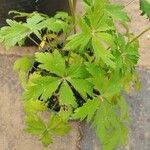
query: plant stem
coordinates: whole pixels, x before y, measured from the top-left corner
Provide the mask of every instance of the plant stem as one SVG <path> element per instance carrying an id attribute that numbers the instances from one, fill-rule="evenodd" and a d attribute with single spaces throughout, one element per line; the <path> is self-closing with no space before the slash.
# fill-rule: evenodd
<path id="1" fill-rule="evenodd" d="M 129 42 L 130 44 L 137 40 L 139 38 L 145 33 L 150 30 L 150 27 L 148 28 L 143 31 L 138 35 Z"/>
<path id="2" fill-rule="evenodd" d="M 74 34 L 75 32 L 76 34 L 76 22 L 75 13 L 74 0 L 69 0 L 69 5 L 71 14 L 73 21 Z"/>
<path id="3" fill-rule="evenodd" d="M 28 36 L 29 39 L 33 42 L 39 47 L 40 46 L 32 37 Z"/>

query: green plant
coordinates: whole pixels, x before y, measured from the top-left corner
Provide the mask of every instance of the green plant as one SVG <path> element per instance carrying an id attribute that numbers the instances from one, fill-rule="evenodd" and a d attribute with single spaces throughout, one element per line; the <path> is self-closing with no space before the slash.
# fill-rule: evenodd
<path id="1" fill-rule="evenodd" d="M 64 12 L 57 13 L 53 18 L 46 15 L 35 12 L 30 14 L 12 11 L 16 17 L 26 17 L 26 22 L 18 22 L 14 20 L 7 20 L 8 25 L 0 29 L 0 39 L 7 48 L 17 45 L 23 45 L 28 38 L 38 45 L 39 49 L 32 58 L 28 56 L 18 59 L 14 65 L 14 69 L 18 72 L 23 88 L 23 102 L 25 114 L 26 131 L 38 137 L 46 147 L 51 143 L 53 135 L 58 135 L 62 136 L 70 131 L 69 122 L 70 119 L 78 120 L 82 121 L 86 119 L 88 123 L 91 123 L 91 127 L 95 129 L 97 136 L 101 143 L 104 150 L 113 150 L 119 145 L 124 145 L 127 137 L 128 115 L 128 107 L 126 102 L 122 95 L 123 91 L 129 93 L 131 84 L 138 90 L 140 85 L 136 68 L 139 56 L 138 47 L 139 49 L 138 38 L 150 28 L 147 29 L 137 36 L 130 32 L 127 23 L 131 20 L 123 10 L 124 6 L 112 4 L 106 0 L 83 0 L 84 12 L 83 16 L 76 15 L 73 9 L 73 0 L 69 1 L 72 17 Z M 149 9 L 145 4 L 148 1 L 141 0 L 141 9 L 149 18 Z M 47 122 L 41 117 L 41 112 L 49 111 L 49 117 Z M 118 30 L 118 26 L 124 29 L 124 33 Z M 33 36 L 33 34 L 38 39 L 38 43 Z"/>

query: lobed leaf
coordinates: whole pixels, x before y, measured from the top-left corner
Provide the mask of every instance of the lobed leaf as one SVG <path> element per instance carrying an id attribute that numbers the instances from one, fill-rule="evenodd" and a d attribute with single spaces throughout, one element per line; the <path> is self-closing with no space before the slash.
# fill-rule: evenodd
<path id="1" fill-rule="evenodd" d="M 80 119 L 82 121 L 86 118 L 87 118 L 87 122 L 90 122 L 92 119 L 95 113 L 99 107 L 100 105 L 100 101 L 98 99 L 94 99 L 92 100 L 88 100 L 83 106 L 76 109 L 73 115 L 73 118 L 76 119 Z"/>
<path id="2" fill-rule="evenodd" d="M 150 18 L 150 2 L 147 0 L 140 0 L 140 10 L 143 12 L 141 14 L 142 16 L 146 14 L 149 20 Z"/>
<path id="3" fill-rule="evenodd" d="M 59 98 L 60 105 L 63 105 L 70 106 L 70 105 L 74 108 L 78 107 L 77 106 L 76 100 L 72 91 L 70 87 L 66 81 L 64 81 L 61 86 L 60 88 L 59 95 L 60 95 Z"/>
<path id="4" fill-rule="evenodd" d="M 112 4 L 107 4 L 106 8 L 106 12 L 114 19 L 122 22 L 128 22 L 129 20 L 129 16 L 128 18 L 127 12 L 126 14 L 123 10 L 124 7 L 120 5 Z"/>
<path id="5" fill-rule="evenodd" d="M 35 100 L 41 98 L 39 99 L 46 100 L 52 96 L 53 92 L 55 92 L 59 85 L 61 81 L 59 78 L 57 78 L 48 76 L 46 77 L 41 77 L 34 79 L 31 81 L 30 80 L 30 85 L 28 85 L 28 88 L 24 91 L 23 95 L 23 99 L 26 100 L 31 100 L 29 99 Z"/>
<path id="6" fill-rule="evenodd" d="M 65 61 L 64 59 L 58 51 L 59 50 L 56 50 L 52 53 L 37 53 L 35 54 L 36 60 L 37 61 L 41 64 L 38 67 L 42 69 L 44 69 L 59 76 L 63 76 L 65 72 Z"/>

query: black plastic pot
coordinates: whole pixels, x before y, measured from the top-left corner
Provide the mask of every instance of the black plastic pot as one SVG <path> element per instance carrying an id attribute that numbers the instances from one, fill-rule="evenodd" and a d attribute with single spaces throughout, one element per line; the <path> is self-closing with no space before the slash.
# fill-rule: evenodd
<path id="1" fill-rule="evenodd" d="M 35 0 L 0 0 L 0 26 L 4 26 L 7 18 L 11 18 L 13 16 L 9 16 L 8 13 L 10 10 L 14 10 L 29 12 L 33 12 L 35 9 Z"/>
<path id="2" fill-rule="evenodd" d="M 37 0 L 37 4 L 36 7 L 37 11 L 41 12 L 42 13 L 48 14 L 49 15 L 53 15 L 58 11 L 65 11 L 69 12 L 69 5 L 68 0 Z"/>
<path id="3" fill-rule="evenodd" d="M 30 12 L 36 11 L 50 15 L 54 15 L 57 11 L 65 11 L 69 12 L 69 7 L 68 0 L 0 0 L 0 27 L 1 27 L 7 24 L 5 24 L 5 20 L 8 18 L 12 18 L 12 16 L 9 16 L 8 13 L 11 10 L 15 10 L 19 11 L 31 13 Z"/>

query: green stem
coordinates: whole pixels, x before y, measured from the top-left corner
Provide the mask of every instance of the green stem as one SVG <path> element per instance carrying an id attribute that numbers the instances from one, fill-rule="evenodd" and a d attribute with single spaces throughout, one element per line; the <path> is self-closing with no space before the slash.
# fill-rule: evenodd
<path id="1" fill-rule="evenodd" d="M 32 37 L 28 36 L 29 39 L 33 42 L 39 47 L 40 46 Z"/>
<path id="2" fill-rule="evenodd" d="M 148 28 L 143 31 L 138 35 L 129 42 L 130 44 L 137 40 L 139 38 L 145 33 L 150 30 L 150 27 Z"/>
<path id="3" fill-rule="evenodd" d="M 76 22 L 75 13 L 74 0 L 69 0 L 69 5 L 71 14 L 73 21 L 74 34 L 75 32 L 76 34 Z"/>

